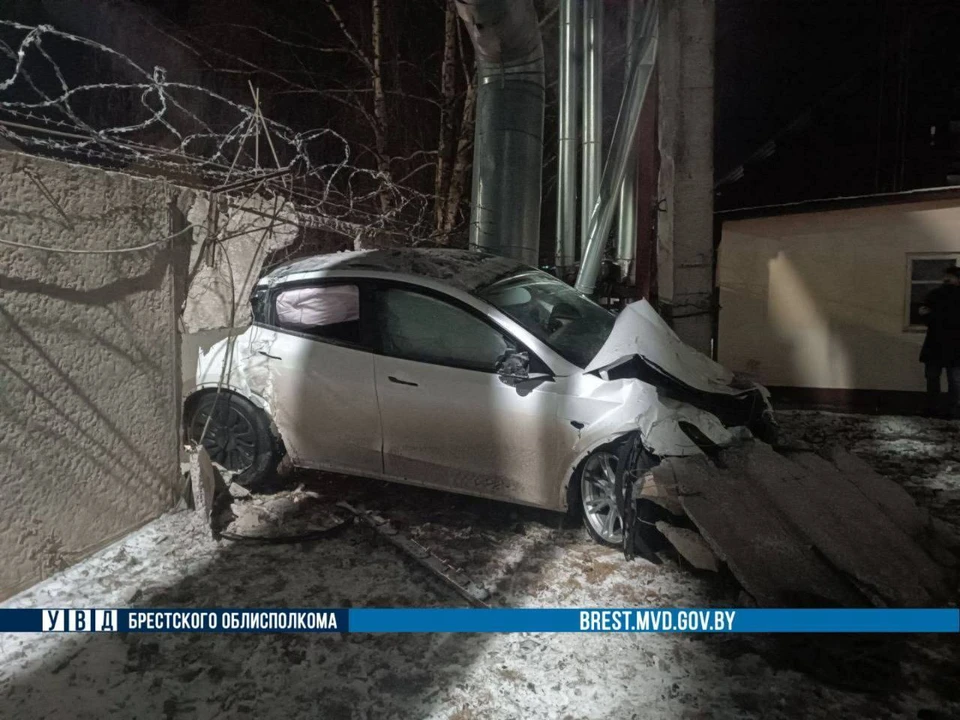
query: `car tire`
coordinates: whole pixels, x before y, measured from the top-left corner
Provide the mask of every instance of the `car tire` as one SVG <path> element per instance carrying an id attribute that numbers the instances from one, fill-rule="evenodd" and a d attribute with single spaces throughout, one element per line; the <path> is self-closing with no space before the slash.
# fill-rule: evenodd
<path id="1" fill-rule="evenodd" d="M 245 398 L 232 392 L 214 392 L 210 391 L 197 396 L 189 402 L 185 418 L 186 440 L 199 444 L 201 440 L 212 461 L 235 474 L 232 481 L 245 487 L 252 487 L 271 477 L 281 458 L 280 445 L 272 430 L 270 421 L 266 413 Z"/>
<path id="2" fill-rule="evenodd" d="M 587 534 L 594 542 L 607 547 L 623 548 L 622 528 L 624 524 L 617 511 L 613 489 L 621 449 L 619 444 L 609 444 L 596 449 L 580 463 L 570 485 L 568 504 L 570 513 L 579 518 Z M 603 523 L 598 521 L 601 517 L 605 520 L 609 511 L 615 514 L 613 533 L 604 532 Z M 597 482 L 602 475 L 607 482 Z"/>

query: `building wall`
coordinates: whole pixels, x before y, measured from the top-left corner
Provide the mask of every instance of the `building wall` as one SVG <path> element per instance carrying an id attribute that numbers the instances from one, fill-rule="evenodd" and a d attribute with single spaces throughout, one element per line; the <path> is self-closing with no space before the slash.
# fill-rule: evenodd
<path id="1" fill-rule="evenodd" d="M 0 599 L 6 597 L 90 553 L 173 506 L 180 489 L 178 435 L 180 399 L 177 324 L 178 296 L 190 237 L 183 237 L 143 251 L 117 254 L 64 254 L 0 245 Z M 169 236 L 181 218 L 164 184 L 0 151 L 0 240 L 76 250 L 133 247 Z"/>
<path id="2" fill-rule="evenodd" d="M 917 359 L 924 334 L 905 330 L 907 253 L 960 252 L 960 199 L 799 214 L 726 222 L 723 227 L 718 270 L 721 306 L 718 345 L 719 360 L 732 369 L 750 373 L 769 386 L 855 390 L 923 391 L 923 370 Z"/>

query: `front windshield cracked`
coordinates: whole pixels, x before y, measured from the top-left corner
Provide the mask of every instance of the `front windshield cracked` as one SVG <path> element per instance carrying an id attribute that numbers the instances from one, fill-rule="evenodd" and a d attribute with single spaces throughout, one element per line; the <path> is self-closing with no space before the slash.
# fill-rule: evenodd
<path id="1" fill-rule="evenodd" d="M 610 334 L 614 324 L 614 316 L 563 282 L 546 273 L 538 271 L 527 271 L 495 282 L 478 293 L 481 298 L 518 323 L 568 361 L 581 368 L 586 367 L 599 351 Z"/>

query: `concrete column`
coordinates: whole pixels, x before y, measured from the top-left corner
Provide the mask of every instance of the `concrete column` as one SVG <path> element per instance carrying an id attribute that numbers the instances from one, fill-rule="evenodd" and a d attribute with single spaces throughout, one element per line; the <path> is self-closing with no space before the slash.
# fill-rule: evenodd
<path id="1" fill-rule="evenodd" d="M 658 191 L 664 207 L 659 219 L 658 276 L 660 300 L 669 304 L 675 332 L 687 343 L 705 353 L 711 353 L 714 285 L 713 193 L 714 62 L 715 34 L 715 0 L 675 0 L 663 3 L 660 14 L 659 77 L 659 129 L 661 164 Z"/>

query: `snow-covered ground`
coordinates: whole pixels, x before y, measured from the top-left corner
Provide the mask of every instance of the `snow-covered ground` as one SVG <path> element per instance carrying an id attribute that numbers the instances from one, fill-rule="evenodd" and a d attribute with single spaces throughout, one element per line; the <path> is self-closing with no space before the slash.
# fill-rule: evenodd
<path id="1" fill-rule="evenodd" d="M 907 642 L 887 641 L 881 651 L 823 641 L 733 636 L 527 634 L 493 635 L 351 635 L 241 634 L 75 635 L 0 635 L 0 718 L 438 718 L 464 720 L 486 718 L 824 718 L 960 718 L 960 652 L 955 638 L 924 637 Z M 214 541 L 192 512 L 167 515 L 121 542 L 5 603 L 5 607 L 79 607 L 462 606 L 462 600 L 371 532 L 357 526 L 334 538 L 292 545 L 253 545 Z M 359 479 L 303 476 L 294 480 L 321 497 L 303 496 L 289 532 L 329 521 L 329 500 L 345 499 L 388 516 L 398 527 L 490 588 L 495 606 L 696 606 L 733 604 L 737 588 L 726 578 L 691 573 L 666 556 L 662 565 L 624 561 L 620 553 L 598 547 L 556 514 Z M 960 425 L 933 420 L 791 412 L 784 417 L 787 434 L 809 442 L 842 444 L 899 480 L 921 503 L 943 519 L 960 525 Z M 254 501 L 267 522 L 289 493 Z M 856 692 L 836 686 L 843 682 L 882 686 L 886 692 Z M 800 666 L 815 669 L 817 678 L 797 670 Z"/>

